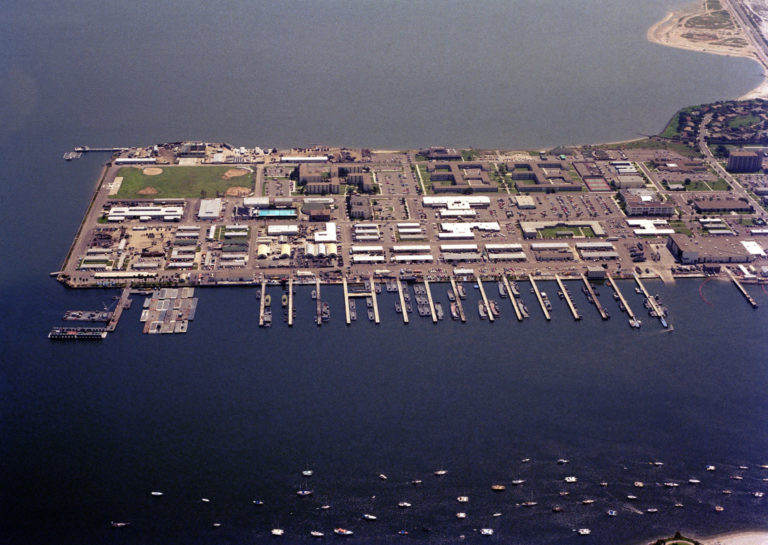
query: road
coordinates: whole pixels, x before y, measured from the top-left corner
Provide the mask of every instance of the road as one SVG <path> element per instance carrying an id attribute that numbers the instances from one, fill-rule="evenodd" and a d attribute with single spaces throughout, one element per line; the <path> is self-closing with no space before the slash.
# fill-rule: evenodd
<path id="1" fill-rule="evenodd" d="M 758 62 L 762 65 L 768 77 L 768 46 L 765 41 L 759 28 L 752 22 L 748 16 L 742 0 L 722 0 L 722 4 L 726 7 L 736 20 L 737 24 L 741 27 L 749 41 L 754 47 Z"/>

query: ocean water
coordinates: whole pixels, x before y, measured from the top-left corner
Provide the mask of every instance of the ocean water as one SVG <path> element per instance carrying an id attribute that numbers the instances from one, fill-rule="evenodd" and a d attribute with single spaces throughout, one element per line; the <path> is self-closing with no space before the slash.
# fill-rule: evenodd
<path id="1" fill-rule="evenodd" d="M 765 489 L 767 441 L 765 310 L 752 311 L 728 283 L 689 281 L 652 286 L 670 308 L 674 334 L 649 319 L 639 332 L 630 329 L 605 291 L 603 298 L 615 317 L 605 323 L 580 299 L 586 319 L 575 324 L 557 299 L 552 323 L 545 322 L 526 291 L 532 319 L 517 324 L 507 301 L 498 324 L 478 321 L 470 300 L 468 324 L 415 319 L 406 327 L 394 312 L 392 295 L 382 295 L 382 324 L 343 325 L 340 288 L 324 288 L 334 316 L 321 329 L 312 324 L 308 289 L 299 288 L 297 324 L 259 330 L 254 289 L 199 290 L 200 307 L 187 336 L 141 336 L 138 302 L 124 315 L 117 332 L 102 343 L 52 343 L 44 337 L 66 309 L 108 306 L 117 291 L 69 291 L 47 276 L 62 263 L 96 182 L 103 155 L 65 163 L 60 155 L 76 145 L 133 145 L 187 138 L 220 139 L 243 145 L 305 145 L 313 142 L 395 148 L 435 144 L 510 147 L 611 140 L 659 130 L 680 105 L 739 96 L 757 83 L 759 71 L 753 62 L 672 50 L 645 42 L 645 30 L 675 2 L 547 2 L 488 2 L 481 11 L 462 3 L 343 2 L 106 4 L 93 2 L 10 2 L 0 18 L 0 128 L 0 228 L 0 541 L 7 543 L 260 543 L 278 523 L 291 543 L 304 539 L 310 529 L 352 528 L 358 541 L 480 542 L 476 528 L 493 527 L 497 534 L 481 541 L 512 543 L 635 543 L 680 529 L 705 533 L 766 525 L 766 504 L 749 493 Z M 312 467 L 314 496 L 299 502 L 300 470 Z M 524 486 L 493 495 L 489 484 L 525 478 Z M 703 484 L 667 489 L 655 483 L 699 477 Z M 455 518 L 457 495 L 471 496 L 464 522 Z M 647 482 L 636 505 L 625 499 L 637 479 Z M 559 496 L 569 473 L 579 477 L 566 498 Z M 636 309 L 641 307 L 629 284 L 621 284 Z M 133 522 L 130 528 L 112 529 L 111 520 Z M 573 533 L 581 526 L 594 530 L 588 539 Z M 763 306 L 767 295 L 759 288 L 750 290 Z M 379 516 L 372 524 L 359 519 L 364 511 Z M 414 504 L 408 511 L 395 508 L 404 499 Z M 565 511 L 557 516 L 549 511 L 556 501 Z M 440 467 L 449 473 L 439 480 L 431 474 Z M 530 510 L 515 505 L 525 501 L 539 502 Z M 620 512 L 613 520 L 604 514 L 611 506 Z"/>

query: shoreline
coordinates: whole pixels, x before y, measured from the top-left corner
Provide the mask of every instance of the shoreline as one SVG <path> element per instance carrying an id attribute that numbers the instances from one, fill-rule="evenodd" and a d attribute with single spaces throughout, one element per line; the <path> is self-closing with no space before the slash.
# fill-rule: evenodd
<path id="1" fill-rule="evenodd" d="M 742 531 L 735 531 L 703 537 L 695 538 L 704 545 L 765 545 L 768 541 L 768 530 L 746 530 Z"/>
<path id="2" fill-rule="evenodd" d="M 747 58 L 754 60 L 763 70 L 762 82 L 754 88 L 737 99 L 746 100 L 758 98 L 768 99 L 768 66 L 764 65 L 756 54 L 751 44 L 744 48 L 735 48 L 706 44 L 698 44 L 673 33 L 680 28 L 680 20 L 701 12 L 701 8 L 692 9 L 688 7 L 675 11 L 669 11 L 663 19 L 653 24 L 646 32 L 646 37 L 649 42 L 669 47 L 686 50 L 723 56 Z M 738 24 L 734 23 L 740 28 Z"/>

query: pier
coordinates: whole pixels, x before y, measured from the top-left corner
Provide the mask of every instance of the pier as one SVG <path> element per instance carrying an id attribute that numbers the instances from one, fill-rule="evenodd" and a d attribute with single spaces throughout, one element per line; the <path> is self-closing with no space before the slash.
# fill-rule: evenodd
<path id="1" fill-rule="evenodd" d="M 437 323 L 438 321 L 432 296 L 431 291 L 428 280 L 424 278 L 424 283 L 428 299 L 433 323 Z"/>
<path id="2" fill-rule="evenodd" d="M 630 324 L 636 321 L 636 318 L 631 308 L 628 303 L 624 297 L 617 284 L 610 274 L 607 274 L 607 280 L 618 296 L 620 301 L 626 310 L 627 314 L 629 317 Z"/>
<path id="3" fill-rule="evenodd" d="M 105 331 L 108 332 L 114 332 L 124 309 L 130 307 L 130 301 L 129 297 L 130 293 L 130 281 L 124 288 L 113 312 L 106 326 Z"/>
<path id="4" fill-rule="evenodd" d="M 287 317 L 288 326 L 291 327 L 293 326 L 293 277 L 290 277 L 288 283 L 288 319 Z"/>
<path id="5" fill-rule="evenodd" d="M 371 292 L 370 296 L 372 297 L 373 302 L 374 320 L 375 324 L 380 324 L 380 318 L 378 306 L 377 296 L 375 287 L 376 287 L 374 276 L 371 274 L 369 279 L 371 288 Z"/>
<path id="6" fill-rule="evenodd" d="M 351 325 L 351 318 L 349 306 L 349 296 L 348 285 L 346 276 L 342 276 L 343 293 L 344 297 L 345 319 L 347 325 Z"/>
<path id="7" fill-rule="evenodd" d="M 466 318 L 460 296 L 457 287 L 455 279 L 453 275 L 451 275 L 450 280 L 453 292 L 455 297 L 455 301 L 460 318 L 461 322 L 466 322 Z"/>
<path id="8" fill-rule="evenodd" d="M 259 323 L 259 327 L 264 327 L 265 319 L 265 304 L 266 284 L 266 280 L 262 280 L 261 286 L 260 297 Z"/>
<path id="9" fill-rule="evenodd" d="M 316 289 L 316 322 L 318 326 L 322 326 L 322 306 L 320 286 L 320 280 L 317 276 L 315 281 Z"/>
<path id="10" fill-rule="evenodd" d="M 486 311 L 489 321 L 493 324 L 495 317 L 494 319 L 493 313 L 491 309 L 483 286 L 482 281 L 479 275 L 477 275 L 476 279 Z"/>
<path id="11" fill-rule="evenodd" d="M 555 279 L 573 316 L 574 320 L 580 320 L 582 318 L 574 304 L 563 282 L 560 278 L 558 274 L 555 274 Z"/>
<path id="12" fill-rule="evenodd" d="M 610 317 L 600 302 L 595 293 L 591 285 L 585 275 L 582 272 L 580 275 L 583 282 L 587 291 L 599 313 L 602 319 L 606 321 Z"/>
<path id="13" fill-rule="evenodd" d="M 534 279 L 532 275 L 529 272 L 528 278 L 533 288 L 540 305 L 545 317 L 548 321 L 552 319 L 549 312 L 547 309 L 543 299 Z"/>
<path id="14" fill-rule="evenodd" d="M 408 324 L 409 320 L 406 305 L 403 293 L 403 290 L 401 280 L 397 277 L 397 285 L 403 319 L 404 323 Z"/>
<path id="15" fill-rule="evenodd" d="M 736 276 L 726 267 L 726 272 L 734 284 L 741 293 L 752 307 L 754 309 L 758 308 L 758 304 L 745 289 Z"/>
<path id="16" fill-rule="evenodd" d="M 638 286 L 642 292 L 656 317 L 661 321 L 663 325 L 666 324 L 663 311 L 658 304 L 655 297 L 651 296 L 648 292 L 645 287 L 642 283 L 637 273 L 633 273 L 634 278 Z"/>
<path id="17" fill-rule="evenodd" d="M 508 296 L 510 300 L 516 315 L 518 321 L 522 321 L 523 317 L 517 302 L 516 298 L 512 292 L 510 284 L 508 279 L 506 275 L 501 275 L 504 284 L 507 291 Z"/>

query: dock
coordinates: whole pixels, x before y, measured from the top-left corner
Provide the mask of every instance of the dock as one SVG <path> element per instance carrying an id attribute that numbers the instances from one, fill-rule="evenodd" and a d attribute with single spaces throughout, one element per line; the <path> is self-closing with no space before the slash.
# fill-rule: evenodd
<path id="1" fill-rule="evenodd" d="M 265 304 L 266 284 L 266 280 L 262 280 L 261 286 L 260 297 L 259 323 L 259 327 L 264 327 L 265 319 Z"/>
<path id="2" fill-rule="evenodd" d="M 582 272 L 580 275 L 583 282 L 587 291 L 599 313 L 602 319 L 606 321 L 610 317 L 602 305 L 594 292 L 592 286 L 589 282 L 585 275 Z"/>
<path id="3" fill-rule="evenodd" d="M 438 321 L 432 296 L 431 291 L 428 280 L 424 278 L 424 283 L 428 299 L 433 323 L 437 323 Z"/>
<path id="4" fill-rule="evenodd" d="M 641 281 L 639 276 L 635 273 L 633 273 L 634 278 L 638 286 L 642 292 L 651 309 L 660 320 L 664 320 L 663 310 L 661 309 L 656 300 L 656 298 L 650 295 Z"/>
<path id="5" fill-rule="evenodd" d="M 529 272 L 528 278 L 533 288 L 540 305 L 545 317 L 548 321 L 552 319 L 549 312 L 547 309 L 543 299 L 534 279 L 532 275 Z"/>
<path id="6" fill-rule="evenodd" d="M 495 317 L 494 319 L 493 313 L 491 309 L 483 286 L 482 281 L 479 275 L 477 275 L 476 279 L 486 311 L 489 321 L 493 324 Z"/>
<path id="7" fill-rule="evenodd" d="M 378 306 L 377 296 L 375 287 L 376 287 L 375 281 L 373 276 L 371 273 L 370 277 L 371 295 L 373 301 L 374 321 L 375 324 L 380 324 L 380 318 Z"/>
<path id="8" fill-rule="evenodd" d="M 293 278 L 291 277 L 288 282 L 288 319 L 287 317 L 288 326 L 291 327 L 293 326 Z"/>
<path id="9" fill-rule="evenodd" d="M 351 318 L 349 306 L 349 296 L 348 285 L 346 276 L 342 277 L 343 292 L 344 298 L 345 320 L 347 325 L 351 325 Z"/>
<path id="10" fill-rule="evenodd" d="M 316 289 L 316 322 L 318 326 L 322 326 L 322 306 L 320 286 L 320 280 L 317 276 L 315 281 Z"/>
<path id="11" fill-rule="evenodd" d="M 510 300 L 516 315 L 518 321 L 522 321 L 523 317 L 521 312 L 517 303 L 516 297 L 513 295 L 509 281 L 506 275 L 501 275 L 501 278 L 504 284 L 507 291 L 508 296 Z"/>
<path id="12" fill-rule="evenodd" d="M 568 291 L 566 289 L 563 282 L 560 278 L 558 274 L 555 274 L 555 279 L 573 316 L 574 320 L 581 320 L 581 316 L 578 311 L 573 302 Z"/>
<path id="13" fill-rule="evenodd" d="M 114 332 L 124 309 L 130 305 L 130 301 L 129 297 L 130 293 L 130 284 L 129 282 L 123 290 L 114 310 L 106 326 L 105 331 L 108 332 Z"/>
<path id="14" fill-rule="evenodd" d="M 397 277 L 397 285 L 403 318 L 403 322 L 407 324 L 409 320 L 405 300 L 404 298 L 402 285 L 401 280 Z"/>
<path id="15" fill-rule="evenodd" d="M 625 308 L 630 321 L 631 322 L 635 322 L 636 318 L 631 308 L 628 303 L 624 297 L 617 284 L 610 274 L 607 274 L 607 279 L 611 286 L 615 291 L 619 298 L 619 300 Z"/>
<path id="16" fill-rule="evenodd" d="M 461 322 L 466 322 L 466 318 L 457 287 L 454 276 L 452 274 L 450 277 L 450 281 L 453 291 L 455 297 L 455 301 L 460 318 Z"/>
<path id="17" fill-rule="evenodd" d="M 726 267 L 726 271 L 728 275 L 731 279 L 734 284 L 741 293 L 752 307 L 754 309 L 758 308 L 758 304 L 745 289 L 736 276 Z"/>

